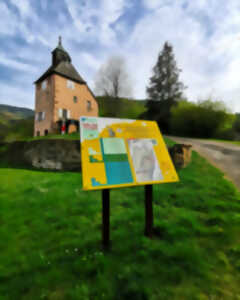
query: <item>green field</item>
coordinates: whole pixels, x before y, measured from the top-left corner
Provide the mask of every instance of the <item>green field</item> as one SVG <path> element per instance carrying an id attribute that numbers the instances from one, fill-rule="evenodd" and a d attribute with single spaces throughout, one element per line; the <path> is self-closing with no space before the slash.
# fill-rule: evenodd
<path id="1" fill-rule="evenodd" d="M 26 141 L 38 140 L 51 139 L 59 139 L 76 140 L 80 140 L 80 134 L 77 132 L 73 132 L 75 133 L 60 135 L 62 134 L 50 134 L 46 136 L 30 137 L 21 139 L 21 140 Z"/>
<path id="2" fill-rule="evenodd" d="M 104 252 L 101 247 L 101 191 L 84 192 L 81 188 L 81 174 L 69 172 L 53 172 L 0 168 L 0 300 L 30 300 L 43 299 L 47 300 L 104 299 L 114 300 L 129 299 L 133 300 L 184 299 L 198 300 L 229 299 L 240 299 L 240 246 L 239 242 L 240 220 L 240 196 L 232 184 L 224 179 L 221 172 L 209 164 L 194 151 L 192 163 L 185 169 L 179 171 L 180 182 L 154 186 L 154 209 L 155 227 L 153 240 L 143 236 L 144 222 L 144 187 L 117 189 L 111 191 L 111 235 L 112 247 L 110 252 Z"/>

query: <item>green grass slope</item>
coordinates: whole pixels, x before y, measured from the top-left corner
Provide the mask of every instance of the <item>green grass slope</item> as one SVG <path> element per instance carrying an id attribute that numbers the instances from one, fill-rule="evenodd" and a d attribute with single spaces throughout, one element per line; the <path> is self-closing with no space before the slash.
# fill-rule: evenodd
<path id="1" fill-rule="evenodd" d="M 12 120 L 13 119 L 24 119 L 35 116 L 34 115 L 34 111 L 32 109 L 26 108 L 18 107 L 2 104 L 0 104 L 0 113 L 6 115 L 8 119 Z"/>
<path id="2" fill-rule="evenodd" d="M 21 119 L 16 121 L 12 124 L 6 128 L 5 133 L 3 137 L 3 141 L 6 142 L 10 142 L 18 140 L 26 140 L 31 137 L 33 136 L 33 130 L 34 122 L 33 118 L 29 118 L 27 119 Z"/>
<path id="3" fill-rule="evenodd" d="M 68 172 L 60 173 L 0 168 L 0 299 L 9 300 L 29 300 L 36 299 L 61 300 L 94 299 L 169 300 L 189 299 L 193 300 L 228 299 L 239 299 L 240 273 L 240 252 L 239 239 L 240 217 L 240 196 L 231 184 L 223 178 L 223 174 L 200 157 L 197 153 L 193 152 L 192 163 L 185 169 L 179 171 L 180 182 L 160 185 L 154 185 L 154 201 L 155 235 L 152 240 L 143 236 L 144 222 L 144 187 L 117 189 L 111 191 L 111 230 L 112 250 L 106 253 L 101 250 L 101 191 L 82 191 L 81 174 Z"/>
<path id="4" fill-rule="evenodd" d="M 14 140 L 24 139 L 33 135 L 33 121 L 34 111 L 30 109 L 17 107 L 6 105 L 0 104 L 0 141 L 7 142 L 16 141 Z"/>

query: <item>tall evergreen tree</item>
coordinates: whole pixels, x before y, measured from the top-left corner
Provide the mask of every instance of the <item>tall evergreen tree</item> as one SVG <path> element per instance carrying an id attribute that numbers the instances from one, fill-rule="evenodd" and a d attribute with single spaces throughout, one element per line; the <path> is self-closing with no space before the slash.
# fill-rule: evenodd
<path id="1" fill-rule="evenodd" d="M 150 119 L 155 120 L 159 123 L 160 129 L 164 132 L 169 132 L 170 117 L 170 113 L 171 107 L 177 103 L 183 96 L 183 91 L 186 87 L 179 80 L 179 74 L 181 70 L 177 68 L 176 62 L 174 57 L 173 48 L 168 42 L 165 42 L 163 49 L 159 54 L 157 62 L 153 69 L 153 75 L 150 79 L 150 83 L 146 90 L 148 96 L 148 100 L 146 104 L 146 112 L 144 116 Z"/>

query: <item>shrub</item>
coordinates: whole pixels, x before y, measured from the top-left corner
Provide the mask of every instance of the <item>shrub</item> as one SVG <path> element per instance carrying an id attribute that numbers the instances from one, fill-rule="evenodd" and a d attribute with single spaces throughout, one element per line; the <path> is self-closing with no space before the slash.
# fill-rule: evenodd
<path id="1" fill-rule="evenodd" d="M 229 138 L 233 136 L 233 132 L 231 131 L 235 116 L 228 111 L 224 103 L 220 101 L 213 101 L 210 99 L 204 101 L 200 101 L 196 103 L 185 101 L 179 102 L 177 106 L 173 107 L 171 111 L 171 130 L 173 134 L 203 138 L 207 138 L 216 137 L 221 135 L 225 135 Z"/>

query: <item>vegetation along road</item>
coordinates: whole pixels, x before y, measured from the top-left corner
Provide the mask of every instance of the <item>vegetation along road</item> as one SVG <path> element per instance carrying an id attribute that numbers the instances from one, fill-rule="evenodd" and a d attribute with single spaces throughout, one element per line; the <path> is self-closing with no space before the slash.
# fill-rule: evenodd
<path id="1" fill-rule="evenodd" d="M 193 148 L 194 149 L 199 152 L 202 156 L 206 158 L 212 163 L 219 168 L 225 173 L 226 177 L 233 181 L 240 190 L 240 146 L 224 142 L 220 142 L 200 139 L 185 138 L 177 137 L 173 137 L 169 137 L 178 143 L 192 144 Z"/>

